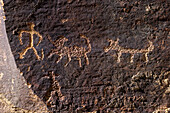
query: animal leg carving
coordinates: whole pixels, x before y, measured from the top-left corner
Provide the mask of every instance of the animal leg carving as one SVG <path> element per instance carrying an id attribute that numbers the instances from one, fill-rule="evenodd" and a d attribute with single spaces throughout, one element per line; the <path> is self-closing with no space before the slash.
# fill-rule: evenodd
<path id="1" fill-rule="evenodd" d="M 42 48 L 41 50 L 41 60 L 45 59 L 44 58 L 44 52 Z"/>
<path id="2" fill-rule="evenodd" d="M 85 55 L 84 53 L 84 56 L 86 60 L 86 64 L 89 65 L 89 60 L 86 53 Z"/>
<path id="3" fill-rule="evenodd" d="M 62 58 L 62 56 L 59 56 L 59 57 L 56 62 L 56 63 L 60 63 L 59 62 Z"/>
<path id="4" fill-rule="evenodd" d="M 81 58 L 80 57 L 78 58 L 79 62 L 79 67 L 82 67 L 81 62 Z"/>
<path id="5" fill-rule="evenodd" d="M 66 64 L 63 66 L 66 67 L 68 65 L 71 60 L 71 57 L 69 53 L 68 56 L 68 60 Z"/>
<path id="6" fill-rule="evenodd" d="M 117 62 L 120 63 L 120 58 L 122 54 L 121 52 L 122 51 L 118 52 L 118 55 Z"/>
<path id="7" fill-rule="evenodd" d="M 130 63 L 133 63 L 134 58 L 134 54 L 131 54 Z"/>
<path id="8" fill-rule="evenodd" d="M 148 53 L 145 53 L 146 64 L 149 60 L 148 55 Z"/>

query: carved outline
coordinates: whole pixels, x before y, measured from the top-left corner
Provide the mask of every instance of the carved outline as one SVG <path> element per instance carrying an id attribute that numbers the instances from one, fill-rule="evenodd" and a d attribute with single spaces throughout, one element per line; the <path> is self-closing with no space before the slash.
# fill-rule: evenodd
<path id="1" fill-rule="evenodd" d="M 130 62 L 133 63 L 134 57 L 135 54 L 140 53 L 144 53 L 145 54 L 146 62 L 150 61 L 149 60 L 148 56 L 149 52 L 153 51 L 154 47 L 153 42 L 152 43 L 149 39 L 148 41 L 149 43 L 149 47 L 146 49 L 139 49 L 141 50 L 137 49 L 127 49 L 120 46 L 119 47 L 118 41 L 119 43 L 119 39 L 118 39 L 115 41 L 111 39 L 107 39 L 108 42 L 110 43 L 109 46 L 104 48 L 104 52 L 107 52 L 111 50 L 115 50 L 118 51 L 117 55 L 118 57 L 117 62 L 119 63 L 120 62 L 120 58 L 123 52 L 124 53 L 130 53 L 131 55 Z"/>
<path id="2" fill-rule="evenodd" d="M 29 36 L 30 41 L 28 46 L 20 53 L 20 59 L 21 59 L 25 58 L 23 57 L 29 49 L 33 49 L 34 53 L 39 61 L 40 59 L 43 60 L 44 56 L 43 49 L 41 49 L 41 53 L 42 57 L 39 56 L 36 49 L 33 47 L 33 36 L 34 34 L 38 36 L 39 37 L 39 41 L 36 46 L 38 46 L 42 40 L 43 38 L 41 34 L 40 36 L 40 33 L 34 30 L 35 24 L 31 23 L 30 26 L 31 31 L 30 29 L 30 31 L 22 30 L 20 31 L 19 36 L 19 40 L 21 45 L 23 45 L 22 38 L 21 40 L 22 35 L 24 32 L 30 34 L 30 38 Z"/>
<path id="3" fill-rule="evenodd" d="M 80 33 L 81 38 L 86 39 L 87 45 L 87 49 L 83 48 L 85 47 L 72 46 L 68 47 L 64 46 L 64 43 L 68 41 L 68 39 L 63 36 L 59 36 L 59 39 L 54 42 L 48 34 L 48 38 L 49 40 L 56 48 L 51 50 L 50 55 L 47 57 L 49 58 L 53 56 L 55 54 L 59 56 L 58 61 L 57 59 L 56 63 L 59 63 L 61 59 L 65 56 L 69 57 L 68 58 L 68 59 L 67 63 L 63 66 L 66 67 L 68 65 L 71 60 L 72 57 L 76 57 L 79 62 L 79 67 L 82 67 L 81 62 L 81 57 L 84 56 L 86 61 L 86 64 L 89 65 L 89 60 L 87 56 L 87 53 L 91 52 L 91 47 L 90 40 L 85 36 L 81 34 Z"/>

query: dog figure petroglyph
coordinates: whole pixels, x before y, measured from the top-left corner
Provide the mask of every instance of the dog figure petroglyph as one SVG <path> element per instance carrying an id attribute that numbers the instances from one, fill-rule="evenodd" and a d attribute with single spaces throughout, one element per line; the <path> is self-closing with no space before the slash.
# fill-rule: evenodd
<path id="1" fill-rule="evenodd" d="M 81 62 L 81 57 L 84 57 L 86 61 L 86 64 L 89 65 L 89 60 L 87 56 L 87 53 L 91 52 L 91 47 L 90 40 L 85 36 L 81 34 L 80 33 L 80 37 L 86 40 L 87 44 L 87 48 L 75 46 L 72 46 L 68 47 L 64 46 L 64 43 L 68 41 L 68 39 L 67 38 L 63 36 L 59 36 L 59 39 L 55 41 L 52 41 L 51 37 L 48 34 L 48 38 L 49 40 L 56 48 L 51 50 L 50 55 L 47 57 L 49 58 L 55 54 L 59 56 L 58 61 L 57 59 L 56 63 L 59 63 L 61 59 L 65 56 L 69 57 L 68 58 L 68 59 L 67 63 L 63 66 L 66 67 L 68 65 L 71 60 L 72 57 L 76 57 L 79 62 L 79 67 L 82 67 Z"/>
<path id="2" fill-rule="evenodd" d="M 154 47 L 153 42 L 152 42 L 149 40 L 148 39 L 149 45 L 147 49 L 127 49 L 120 46 L 119 46 L 118 42 L 119 44 L 119 39 L 118 39 L 115 41 L 110 39 L 106 40 L 109 42 L 109 46 L 104 48 L 104 52 L 108 52 L 110 50 L 114 50 L 118 52 L 117 55 L 118 56 L 117 60 L 118 64 L 120 62 L 120 58 L 123 52 L 124 53 L 130 53 L 131 55 L 130 62 L 133 63 L 134 55 L 138 53 L 143 53 L 145 56 L 146 62 L 150 61 L 149 60 L 148 56 L 149 52 L 153 51 Z"/>
<path id="3" fill-rule="evenodd" d="M 44 56 L 43 52 L 43 48 L 41 51 L 42 57 L 39 56 L 36 49 L 34 48 L 33 43 L 33 38 L 34 34 L 38 36 L 39 37 L 39 41 L 36 46 L 38 46 L 42 40 L 42 36 L 39 34 L 40 33 L 34 30 L 35 25 L 32 23 L 30 24 L 30 28 L 31 30 L 30 31 L 22 30 L 20 31 L 19 36 L 19 40 L 21 45 L 23 45 L 22 39 L 21 38 L 23 33 L 27 33 L 30 34 L 30 38 L 29 36 L 30 41 L 28 46 L 20 53 L 20 59 L 21 59 L 25 58 L 23 57 L 29 49 L 33 49 L 34 53 L 39 61 L 41 59 L 42 60 Z"/>

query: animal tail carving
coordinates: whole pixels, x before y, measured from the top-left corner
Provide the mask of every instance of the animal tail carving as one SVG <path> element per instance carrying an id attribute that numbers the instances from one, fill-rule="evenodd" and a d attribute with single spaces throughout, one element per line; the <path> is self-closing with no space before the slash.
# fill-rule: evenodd
<path id="1" fill-rule="evenodd" d="M 91 46 L 90 41 L 87 37 L 82 34 L 80 34 L 81 38 L 85 39 L 87 43 L 87 47 L 86 52 L 87 53 L 91 52 Z"/>
<path id="2" fill-rule="evenodd" d="M 50 36 L 51 35 L 47 35 L 48 40 L 54 45 L 55 45 L 55 42 L 53 41 L 52 40 Z"/>

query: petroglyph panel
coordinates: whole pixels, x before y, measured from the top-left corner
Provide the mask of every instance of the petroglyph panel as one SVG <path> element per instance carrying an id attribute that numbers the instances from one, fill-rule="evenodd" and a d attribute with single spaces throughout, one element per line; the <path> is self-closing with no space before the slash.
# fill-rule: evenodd
<path id="1" fill-rule="evenodd" d="M 169 5 L 167 4 L 167 0 L 157 1 L 139 1 L 133 0 L 131 1 L 123 0 L 55 0 L 51 1 L 47 0 L 29 1 L 15 0 L 6 0 L 5 2 L 6 18 L 7 16 L 6 27 L 10 45 L 18 67 L 27 81 L 30 87 L 44 102 L 52 112 L 105 112 L 153 112 L 163 103 L 167 103 L 168 93 L 168 78 L 165 73 L 169 71 L 169 27 L 168 21 L 169 17 Z M 35 23 L 34 31 L 39 33 L 43 37 L 40 44 L 36 46 L 39 41 L 39 36 L 34 34 L 33 39 L 33 46 L 36 50 L 40 59 L 39 61 L 32 49 L 26 51 L 24 59 L 20 59 L 20 54 L 30 43 L 30 34 L 24 32 L 22 38 L 23 45 L 21 45 L 18 39 L 20 31 L 32 31 L 28 27 L 27 23 Z M 42 48 L 44 55 L 43 61 L 41 54 Z M 110 37 L 110 41 L 106 39 Z M 166 104 L 162 106 L 167 106 Z"/>

